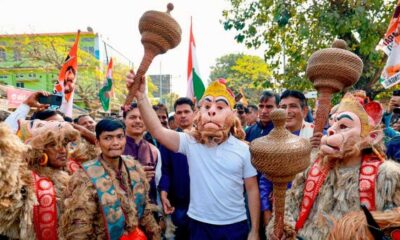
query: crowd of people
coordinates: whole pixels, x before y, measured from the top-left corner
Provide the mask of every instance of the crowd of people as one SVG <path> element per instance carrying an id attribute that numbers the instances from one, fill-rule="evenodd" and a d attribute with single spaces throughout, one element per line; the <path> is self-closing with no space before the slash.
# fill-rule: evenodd
<path id="1" fill-rule="evenodd" d="M 163 104 L 152 106 L 145 92 L 145 82 L 142 78 L 134 103 L 122 108 L 121 115 L 96 120 L 86 114 L 73 119 L 38 102 L 38 97 L 49 93 L 39 91 L 34 93 L 0 124 L 0 239 L 189 239 L 198 240 L 279 239 L 274 235 L 273 194 L 273 183 L 252 165 L 249 144 L 256 139 L 268 135 L 274 128 L 269 114 L 276 109 L 284 109 L 287 115 L 286 129 L 295 135 L 309 140 L 314 150 L 310 157 L 310 166 L 288 185 L 285 215 L 284 239 L 400 239 L 396 228 L 400 226 L 400 153 L 400 92 L 394 91 L 387 107 L 369 99 L 363 91 L 350 92 L 343 96 L 341 102 L 332 109 L 324 131 L 320 133 L 314 132 L 313 114 L 303 93 L 295 90 L 286 90 L 280 94 L 269 91 L 262 92 L 257 103 L 245 105 L 237 101 L 224 81 L 214 80 L 207 88 L 202 99 L 197 102 L 185 97 L 177 99 L 170 114 Z M 134 74 L 127 75 L 127 88 L 133 84 Z"/>

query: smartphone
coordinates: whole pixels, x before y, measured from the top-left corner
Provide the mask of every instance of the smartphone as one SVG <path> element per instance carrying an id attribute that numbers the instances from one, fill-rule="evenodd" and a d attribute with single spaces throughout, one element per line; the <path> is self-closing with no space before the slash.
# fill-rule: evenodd
<path id="1" fill-rule="evenodd" d="M 38 99 L 39 103 L 44 104 L 49 104 L 51 106 L 61 106 L 62 102 L 62 96 L 60 95 L 52 94 L 48 96 L 46 96 L 40 95 Z"/>

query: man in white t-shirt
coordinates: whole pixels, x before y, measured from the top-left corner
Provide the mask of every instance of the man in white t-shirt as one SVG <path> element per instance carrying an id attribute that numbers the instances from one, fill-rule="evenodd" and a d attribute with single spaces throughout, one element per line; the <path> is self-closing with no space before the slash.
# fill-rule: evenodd
<path id="1" fill-rule="evenodd" d="M 249 147 L 239 139 L 244 139 L 244 133 L 239 120 L 235 115 L 232 109 L 235 102 L 233 94 L 226 86 L 223 80 L 212 82 L 206 90 L 203 97 L 200 101 L 201 106 L 195 118 L 194 123 L 195 128 L 190 132 L 182 133 L 167 129 L 162 127 L 145 93 L 145 81 L 142 77 L 139 89 L 135 94 L 142 117 L 149 131 L 159 142 L 172 151 L 187 155 L 190 179 L 190 201 L 188 215 L 190 219 L 189 228 L 190 240 L 211 240 L 228 239 L 232 240 L 251 239 L 259 239 L 258 233 L 259 227 L 260 206 L 259 193 L 255 169 L 251 164 Z M 248 196 L 251 225 L 250 232 L 248 228 L 244 197 L 244 186 Z M 127 77 L 127 88 L 133 87 L 134 75 L 132 71 Z"/>

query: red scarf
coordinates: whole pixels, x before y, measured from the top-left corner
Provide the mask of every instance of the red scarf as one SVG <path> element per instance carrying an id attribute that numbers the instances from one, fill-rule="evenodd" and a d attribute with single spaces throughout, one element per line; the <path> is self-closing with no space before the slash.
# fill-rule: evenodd
<path id="1" fill-rule="evenodd" d="M 33 172 L 32 173 L 34 181 L 34 185 L 36 196 L 38 200 L 39 204 L 34 206 L 33 213 L 33 218 L 35 231 L 36 235 L 36 239 L 41 240 L 57 240 L 57 231 L 58 223 L 57 212 L 56 197 L 54 185 L 52 181 L 45 177 L 42 177 Z"/>
<path id="2" fill-rule="evenodd" d="M 314 204 L 315 200 L 318 195 L 321 188 L 331 168 L 330 166 L 320 166 L 320 159 L 317 159 L 314 163 L 309 172 L 305 183 L 304 192 L 301 208 L 297 222 L 295 227 L 296 231 L 300 230 L 304 225 Z M 364 155 L 362 159 L 360 170 L 359 182 L 360 200 L 361 204 L 363 204 L 371 211 L 375 210 L 375 185 L 379 167 L 382 163 L 376 155 Z"/>

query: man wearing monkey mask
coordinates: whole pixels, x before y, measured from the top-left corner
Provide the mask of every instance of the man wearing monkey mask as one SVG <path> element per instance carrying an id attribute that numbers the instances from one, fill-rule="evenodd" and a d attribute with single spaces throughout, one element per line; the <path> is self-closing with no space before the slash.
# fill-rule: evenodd
<path id="1" fill-rule="evenodd" d="M 201 107 L 194 120 L 194 130 L 190 132 L 178 132 L 162 127 L 145 94 L 144 79 L 142 78 L 139 89 L 135 94 L 142 117 L 150 133 L 163 145 L 172 151 L 185 154 L 188 160 L 190 180 L 190 201 L 188 215 L 190 219 L 189 226 L 190 239 L 194 240 L 201 239 L 258 239 L 259 215 L 260 203 L 256 174 L 256 169 L 251 165 L 249 147 L 240 140 L 245 137 L 239 120 L 232 109 L 235 101 L 232 92 L 228 89 L 223 81 L 215 81 L 210 84 L 200 102 Z M 251 219 L 251 230 L 248 229 L 244 198 L 243 194 L 245 186 L 248 195 Z M 134 76 L 132 72 L 127 77 L 127 85 L 129 89 L 132 85 Z"/>
<path id="2" fill-rule="evenodd" d="M 341 219 L 347 212 L 361 210 L 360 206 L 363 205 L 370 210 L 380 211 L 400 206 L 400 165 L 392 161 L 385 160 L 383 149 L 383 134 L 379 127 L 379 123 L 382 116 L 382 108 L 373 103 L 363 105 L 351 94 L 346 94 L 334 114 L 330 119 L 330 127 L 327 135 L 322 137 L 320 151 L 308 169 L 298 175 L 293 182 L 292 188 L 286 196 L 285 223 L 285 231 L 286 237 L 297 235 L 305 239 L 326 239 L 334 221 Z M 270 223 L 267 231 L 273 239 Z"/>

